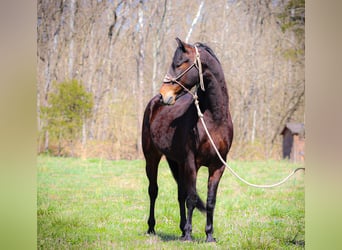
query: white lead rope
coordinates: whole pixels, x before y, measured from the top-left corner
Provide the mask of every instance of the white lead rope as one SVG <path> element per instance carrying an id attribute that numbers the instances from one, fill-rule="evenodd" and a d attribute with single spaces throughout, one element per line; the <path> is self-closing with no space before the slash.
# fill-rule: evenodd
<path id="1" fill-rule="evenodd" d="M 195 101 L 195 105 L 197 109 L 198 115 L 201 121 L 207 135 L 217 155 L 222 163 L 227 167 L 230 172 L 242 182 L 252 187 L 259 188 L 270 188 L 279 186 L 286 182 L 286 181 L 298 171 L 301 170 L 305 171 L 305 168 L 297 168 L 292 171 L 287 177 L 280 181 L 276 183 L 267 185 L 260 185 L 251 183 L 247 181 L 238 175 L 225 161 L 220 154 L 207 128 L 203 118 L 203 115 L 199 107 L 199 104 L 198 99 L 196 94 L 194 97 Z"/>

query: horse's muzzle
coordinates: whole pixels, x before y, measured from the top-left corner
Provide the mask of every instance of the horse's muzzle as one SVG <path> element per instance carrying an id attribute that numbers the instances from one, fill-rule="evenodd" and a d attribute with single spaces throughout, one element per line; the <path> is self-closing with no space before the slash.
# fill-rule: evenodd
<path id="1" fill-rule="evenodd" d="M 164 104 L 167 105 L 173 105 L 175 102 L 175 97 L 172 95 L 168 94 L 166 95 L 161 95 L 160 101 Z"/>

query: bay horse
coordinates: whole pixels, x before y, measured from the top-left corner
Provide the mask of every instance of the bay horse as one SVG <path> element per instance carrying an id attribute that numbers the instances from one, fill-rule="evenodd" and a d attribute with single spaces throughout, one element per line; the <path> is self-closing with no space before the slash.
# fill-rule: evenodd
<path id="1" fill-rule="evenodd" d="M 200 43 L 193 45 L 188 44 L 176 38 L 178 46 L 174 53 L 172 62 L 160 88 L 160 92 L 150 100 L 145 109 L 142 127 L 142 143 L 143 151 L 146 162 L 146 172 L 149 182 L 148 191 L 150 199 L 150 207 L 147 233 L 155 235 L 155 217 L 154 213 L 155 203 L 158 193 L 157 177 L 158 173 L 158 165 L 163 155 L 165 156 L 178 187 L 178 197 L 180 216 L 180 228 L 182 232 L 181 240 L 191 241 L 192 219 L 194 208 L 206 213 L 206 225 L 205 229 L 207 242 L 215 242 L 213 235 L 213 217 L 218 186 L 225 167 L 218 158 L 199 119 L 193 99 L 198 99 L 200 109 L 210 134 L 223 159 L 225 160 L 231 146 L 233 137 L 233 126 L 229 109 L 229 100 L 225 78 L 221 65 L 214 53 L 207 45 Z M 208 188 L 206 205 L 200 198 L 196 190 L 196 179 L 198 170 L 202 166 L 208 166 Z"/>

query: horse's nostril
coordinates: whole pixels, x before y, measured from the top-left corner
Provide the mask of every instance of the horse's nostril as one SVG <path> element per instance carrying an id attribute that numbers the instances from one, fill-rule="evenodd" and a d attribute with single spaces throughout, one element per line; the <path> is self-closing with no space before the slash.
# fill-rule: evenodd
<path id="1" fill-rule="evenodd" d="M 174 97 L 171 95 L 160 95 L 160 102 L 161 102 L 166 105 L 170 105 L 174 104 Z"/>
<path id="2" fill-rule="evenodd" d="M 173 98 L 171 95 L 166 101 L 165 103 L 169 105 L 172 104 L 173 100 Z"/>

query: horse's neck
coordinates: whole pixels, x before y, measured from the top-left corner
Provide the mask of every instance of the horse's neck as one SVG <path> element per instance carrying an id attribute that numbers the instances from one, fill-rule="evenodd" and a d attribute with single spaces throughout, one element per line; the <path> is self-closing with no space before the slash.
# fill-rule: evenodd
<path id="1" fill-rule="evenodd" d="M 219 123 L 220 123 L 226 120 L 228 116 L 228 95 L 227 90 L 225 85 L 225 81 L 223 77 L 219 78 L 214 78 L 216 77 L 212 74 L 211 73 L 208 79 L 207 78 L 208 82 L 207 87 L 203 95 L 205 100 L 206 105 L 206 109 L 208 109 L 212 114 L 213 120 Z"/>

